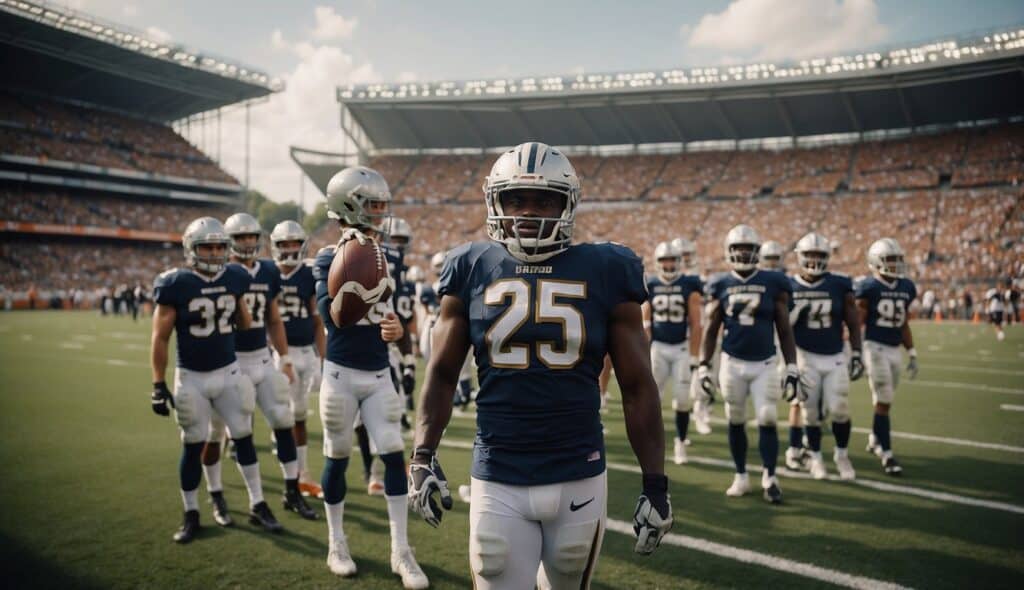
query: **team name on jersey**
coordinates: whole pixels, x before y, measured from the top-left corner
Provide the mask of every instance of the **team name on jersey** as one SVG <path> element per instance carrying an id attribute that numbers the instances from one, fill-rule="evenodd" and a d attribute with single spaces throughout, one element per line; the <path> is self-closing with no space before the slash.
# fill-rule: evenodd
<path id="1" fill-rule="evenodd" d="M 793 295 L 793 299 L 807 299 L 828 298 L 832 297 L 830 293 L 826 291 L 796 291 Z"/>
<path id="2" fill-rule="evenodd" d="M 249 292 L 256 291 L 263 291 L 265 292 L 270 290 L 269 286 L 268 284 L 252 283 L 249 288 Z"/>
<path id="3" fill-rule="evenodd" d="M 205 295 L 223 293 L 227 291 L 226 287 L 222 286 L 217 286 L 215 287 L 205 287 L 200 290 L 201 294 Z"/>
<path id="4" fill-rule="evenodd" d="M 298 287 L 294 285 L 282 285 L 282 292 L 285 293 L 297 293 L 298 291 Z"/>
<path id="5" fill-rule="evenodd" d="M 750 292 L 764 293 L 767 292 L 766 286 L 757 284 L 743 284 L 726 287 L 726 294 L 732 294 Z"/>
<path id="6" fill-rule="evenodd" d="M 516 265 L 515 270 L 515 274 L 550 274 L 554 271 L 552 266 L 521 265 Z"/>
<path id="7" fill-rule="evenodd" d="M 892 298 L 910 300 L 910 294 L 904 291 L 881 291 L 880 296 L 882 298 Z"/>
<path id="8" fill-rule="evenodd" d="M 677 293 L 681 293 L 683 289 L 681 285 L 655 285 L 652 291 L 656 294 Z"/>

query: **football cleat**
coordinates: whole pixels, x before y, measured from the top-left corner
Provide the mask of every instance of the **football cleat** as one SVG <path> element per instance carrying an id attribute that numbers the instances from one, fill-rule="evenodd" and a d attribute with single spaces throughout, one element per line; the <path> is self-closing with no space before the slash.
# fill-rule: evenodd
<path id="1" fill-rule="evenodd" d="M 261 527 L 268 532 L 279 533 L 283 531 L 283 526 L 276 520 L 265 500 L 252 507 L 250 512 L 249 519 L 251 524 Z"/>
<path id="2" fill-rule="evenodd" d="M 712 433 L 712 428 L 710 422 L 710 411 L 708 407 L 702 404 L 702 407 L 698 410 L 694 412 L 694 423 L 697 433 L 703 435 L 708 435 Z"/>
<path id="3" fill-rule="evenodd" d="M 734 475 L 734 479 L 732 483 L 725 493 L 730 497 L 739 497 L 745 495 L 750 491 L 749 476 L 747 473 L 738 473 Z"/>
<path id="4" fill-rule="evenodd" d="M 869 434 L 868 442 L 866 447 L 866 451 L 871 454 L 881 457 L 882 455 L 882 450 L 877 441 L 877 437 L 873 433 Z"/>
<path id="5" fill-rule="evenodd" d="M 284 509 L 296 513 L 306 520 L 316 520 L 318 515 L 305 501 L 298 489 L 286 491 L 282 499 L 282 504 Z"/>
<path id="6" fill-rule="evenodd" d="M 823 458 L 821 452 L 811 452 L 809 462 L 809 470 L 813 479 L 820 480 L 827 478 L 827 469 Z"/>
<path id="7" fill-rule="evenodd" d="M 427 577 L 420 567 L 415 558 L 411 548 L 407 547 L 392 552 L 391 556 L 391 572 L 401 577 L 404 588 L 410 590 L 419 590 L 429 588 L 429 582 Z"/>
<path id="8" fill-rule="evenodd" d="M 805 449 L 801 448 L 789 447 L 785 453 L 785 463 L 787 468 L 794 471 L 799 471 L 806 470 L 809 456 Z"/>
<path id="9" fill-rule="evenodd" d="M 331 541 L 327 560 L 327 564 L 331 572 L 339 576 L 346 577 L 354 576 L 357 572 L 357 566 L 351 557 L 346 540 L 343 536 L 340 540 Z"/>
<path id="10" fill-rule="evenodd" d="M 233 520 L 229 512 L 227 504 L 222 491 L 210 492 L 210 500 L 213 506 L 213 518 L 218 525 L 225 527 L 233 525 Z"/>
<path id="11" fill-rule="evenodd" d="M 856 478 L 856 474 L 848 455 L 844 453 L 840 454 L 838 448 L 834 453 L 833 457 L 840 479 L 846 481 L 851 481 Z"/>
<path id="12" fill-rule="evenodd" d="M 379 478 L 375 477 L 371 477 L 368 483 L 367 488 L 367 494 L 371 496 L 383 496 L 385 493 L 385 487 L 383 483 Z"/>
<path id="13" fill-rule="evenodd" d="M 898 476 L 902 474 L 902 468 L 894 456 L 889 455 L 882 458 L 882 464 L 885 474 L 892 476 Z"/>
<path id="14" fill-rule="evenodd" d="M 322 499 L 323 497 L 323 492 L 320 485 L 311 481 L 303 481 L 301 477 L 298 485 L 299 489 L 303 496 L 312 497 Z"/>
<path id="15" fill-rule="evenodd" d="M 675 438 L 674 441 L 674 455 L 673 460 L 676 465 L 682 465 L 688 463 L 688 460 L 685 441 Z"/>
<path id="16" fill-rule="evenodd" d="M 772 476 L 766 479 L 764 477 L 762 482 L 763 492 L 763 496 L 766 501 L 774 505 L 782 504 L 782 493 L 778 484 L 778 480 L 776 476 Z"/>
<path id="17" fill-rule="evenodd" d="M 198 510 L 189 510 L 184 513 L 183 522 L 179 529 L 173 536 L 173 540 L 177 543 L 185 544 L 191 542 L 198 533 L 200 527 Z"/>

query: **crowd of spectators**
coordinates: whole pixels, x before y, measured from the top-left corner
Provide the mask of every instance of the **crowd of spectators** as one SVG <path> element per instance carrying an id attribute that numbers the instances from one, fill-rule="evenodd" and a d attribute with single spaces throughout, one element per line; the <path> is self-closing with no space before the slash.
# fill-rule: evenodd
<path id="1" fill-rule="evenodd" d="M 57 242 L 34 239 L 6 239 L 0 243 L 0 285 L 4 290 L 16 293 L 29 291 L 33 287 L 45 292 L 111 288 L 119 284 L 136 284 L 151 285 L 156 275 L 168 268 L 182 265 L 182 252 L 180 246 L 168 247 L 158 244 L 96 242 L 92 241 L 63 241 Z"/>

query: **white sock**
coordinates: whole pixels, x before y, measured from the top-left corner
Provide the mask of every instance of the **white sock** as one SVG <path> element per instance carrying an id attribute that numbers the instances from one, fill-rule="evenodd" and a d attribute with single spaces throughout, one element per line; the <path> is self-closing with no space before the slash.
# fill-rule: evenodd
<path id="1" fill-rule="evenodd" d="M 208 492 L 219 492 L 223 490 L 222 481 L 222 462 L 218 460 L 214 465 L 203 465 L 203 469 L 206 481 Z"/>
<path id="2" fill-rule="evenodd" d="M 408 547 L 407 530 L 408 498 L 406 494 L 392 496 L 386 496 L 387 507 L 391 540 L 391 547 L 393 553 Z"/>
<path id="3" fill-rule="evenodd" d="M 244 466 L 239 465 L 239 469 L 244 479 L 250 500 L 250 507 L 254 506 L 264 501 L 262 486 L 258 462 Z"/>
<path id="4" fill-rule="evenodd" d="M 181 490 L 181 493 L 184 505 L 186 511 L 194 510 L 198 510 L 198 488 L 189 491 Z"/>
<path id="5" fill-rule="evenodd" d="M 847 456 L 847 449 L 845 448 L 841 448 L 837 447 L 835 450 L 835 456 L 838 457 L 843 458 Z"/>
<path id="6" fill-rule="evenodd" d="M 345 537 L 343 527 L 344 501 L 334 504 L 330 504 L 325 502 L 325 506 L 329 533 L 329 542 L 333 543 L 336 539 L 342 539 Z"/>
<path id="7" fill-rule="evenodd" d="M 286 463 L 282 463 L 281 466 L 284 478 L 287 480 L 293 480 L 298 478 L 298 472 L 299 472 L 297 460 L 293 460 Z"/>
<path id="8" fill-rule="evenodd" d="M 297 459 L 298 471 L 300 475 L 307 475 L 308 473 L 307 469 L 308 451 L 308 446 L 306 445 L 296 446 L 297 454 Z"/>
<path id="9" fill-rule="evenodd" d="M 883 451 L 881 455 L 881 458 L 883 461 L 893 456 L 893 454 L 891 450 L 887 451 Z"/>

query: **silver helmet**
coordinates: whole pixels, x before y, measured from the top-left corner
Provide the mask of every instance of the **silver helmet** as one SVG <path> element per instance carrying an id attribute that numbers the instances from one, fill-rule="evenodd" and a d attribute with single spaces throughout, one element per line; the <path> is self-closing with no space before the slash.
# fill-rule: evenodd
<path id="1" fill-rule="evenodd" d="M 213 273 L 219 272 L 228 262 L 228 248 L 230 239 L 220 221 L 212 217 L 200 217 L 189 224 L 182 235 L 182 243 L 186 262 L 190 267 L 204 272 Z M 198 245 L 219 244 L 225 247 L 223 254 L 214 256 L 200 257 L 197 251 Z"/>
<path id="2" fill-rule="evenodd" d="M 780 271 L 784 269 L 784 264 L 785 248 L 778 242 L 773 240 L 769 240 L 762 243 L 759 253 L 759 268 L 766 270 L 778 270 Z"/>
<path id="3" fill-rule="evenodd" d="M 495 163 L 485 181 L 483 187 L 487 209 L 487 232 L 490 239 L 504 244 L 510 253 L 517 258 L 526 262 L 542 261 L 568 248 L 572 239 L 576 209 L 581 195 L 579 179 L 571 163 L 561 151 L 539 142 L 526 142 L 502 154 Z M 530 219 L 540 224 L 538 237 L 521 237 L 515 227 L 526 218 L 505 215 L 500 199 L 503 192 L 518 189 L 533 189 L 553 192 L 566 197 L 560 217 Z M 511 221 L 513 226 L 511 234 L 505 231 L 505 221 Z"/>
<path id="4" fill-rule="evenodd" d="M 679 237 L 671 241 L 672 246 L 676 248 L 680 254 L 683 270 L 694 272 L 697 266 L 697 255 L 696 244 L 692 241 L 684 237 Z"/>
<path id="5" fill-rule="evenodd" d="M 811 232 L 807 234 L 798 241 L 795 248 L 799 267 L 801 271 L 812 277 L 819 277 L 827 271 L 832 251 L 832 243 L 823 235 Z"/>
<path id="6" fill-rule="evenodd" d="M 410 224 L 403 218 L 393 216 L 388 218 L 385 224 L 385 232 L 388 236 L 388 240 L 400 251 L 404 252 L 409 246 L 412 240 L 412 232 Z M 396 241 L 396 238 L 400 239 L 404 238 L 404 242 L 400 241 Z"/>
<path id="7" fill-rule="evenodd" d="M 754 270 L 757 266 L 761 244 L 761 239 L 758 233 L 750 226 L 741 224 L 734 227 L 729 231 L 724 241 L 725 259 L 729 266 L 735 271 L 747 271 Z"/>
<path id="8" fill-rule="evenodd" d="M 287 220 L 279 223 L 275 226 L 270 235 L 270 248 L 273 260 L 281 265 L 292 266 L 298 265 L 306 256 L 308 237 L 304 229 L 297 221 Z M 301 244 L 296 248 L 282 249 L 282 243 L 297 241 Z"/>
<path id="9" fill-rule="evenodd" d="M 447 254 L 442 251 L 434 254 L 431 258 L 431 267 L 435 273 L 439 275 L 443 267 L 446 255 Z"/>
<path id="10" fill-rule="evenodd" d="M 343 170 L 334 175 L 328 183 L 326 194 L 328 218 L 336 220 L 348 226 L 371 229 L 379 232 L 384 230 L 385 221 L 390 215 L 390 205 L 392 198 L 387 182 L 380 173 L 370 168 L 362 166 L 355 166 Z M 370 213 L 367 206 L 371 200 L 386 203 L 385 212 Z"/>
<path id="11" fill-rule="evenodd" d="M 867 254 L 867 262 L 870 269 L 880 275 L 891 278 L 903 278 L 906 274 L 905 252 L 897 241 L 891 238 L 883 238 L 874 242 L 869 248 Z"/>
<path id="12" fill-rule="evenodd" d="M 232 215 L 224 222 L 224 228 L 231 239 L 230 254 L 244 261 L 252 260 L 257 257 L 262 243 L 263 230 L 258 222 L 252 215 L 243 212 Z M 240 236 L 256 234 L 259 238 L 254 246 L 241 246 L 237 241 Z"/>
<path id="13" fill-rule="evenodd" d="M 681 273 L 682 260 L 680 251 L 670 242 L 660 242 L 656 247 L 654 253 L 657 274 L 663 281 L 668 282 L 675 280 Z M 662 264 L 662 260 L 669 260 L 673 261 L 673 270 L 666 272 Z"/>

